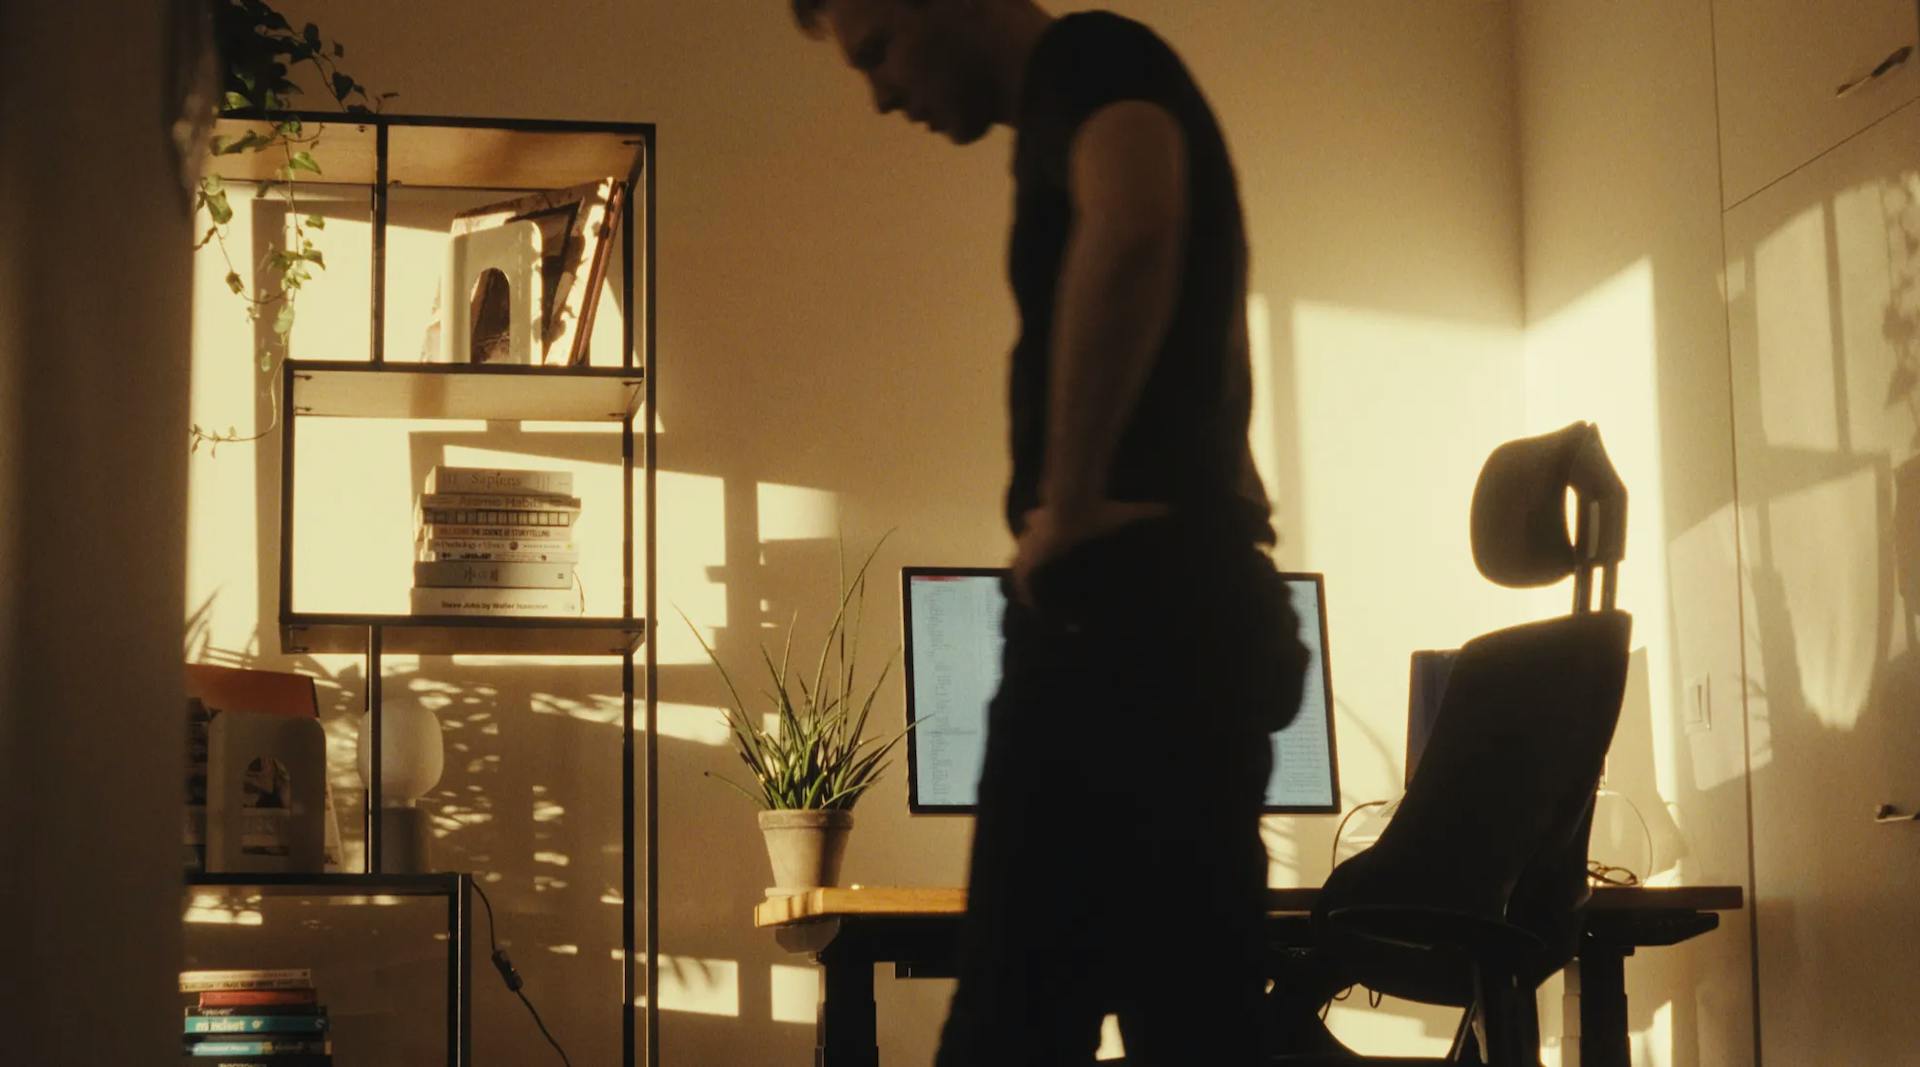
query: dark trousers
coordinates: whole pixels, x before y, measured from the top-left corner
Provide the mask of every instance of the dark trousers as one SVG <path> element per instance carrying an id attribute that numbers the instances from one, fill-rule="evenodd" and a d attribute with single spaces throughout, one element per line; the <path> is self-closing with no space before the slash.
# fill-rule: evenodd
<path id="1" fill-rule="evenodd" d="M 1269 735 L 1297 709 L 1303 658 L 1292 613 L 1264 555 L 1160 520 L 1083 547 L 1036 575 L 1037 611 L 1012 602 L 1005 620 L 1004 680 L 990 707 L 987 750 L 979 791 L 959 980 L 937 1058 L 938 1067 L 1075 1067 L 1092 1062 L 1103 1016 L 1118 1015 L 1130 1065 L 1213 1064 L 1250 1067 L 1259 1059 L 1262 987 L 1260 928 L 1267 864 L 1257 825 L 1272 758 Z"/>

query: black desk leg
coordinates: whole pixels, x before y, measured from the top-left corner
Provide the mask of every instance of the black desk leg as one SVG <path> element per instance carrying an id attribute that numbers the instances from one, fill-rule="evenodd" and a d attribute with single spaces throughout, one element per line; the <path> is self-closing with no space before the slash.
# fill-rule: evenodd
<path id="1" fill-rule="evenodd" d="M 1627 1000 L 1624 984 L 1624 959 L 1631 951 L 1586 940 L 1583 944 L 1578 960 L 1580 1019 L 1580 1050 L 1582 1067 L 1630 1067 L 1630 1057 Z"/>
<path id="2" fill-rule="evenodd" d="M 818 956 L 823 972 L 817 1020 L 816 1067 L 878 1067 L 876 1008 L 874 1000 L 874 961 L 862 955 L 829 948 Z"/>

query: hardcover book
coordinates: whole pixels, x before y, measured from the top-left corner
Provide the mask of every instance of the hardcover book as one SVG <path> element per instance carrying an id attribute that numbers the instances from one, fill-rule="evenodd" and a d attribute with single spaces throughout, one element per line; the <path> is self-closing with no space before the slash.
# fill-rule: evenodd
<path id="1" fill-rule="evenodd" d="M 569 589 L 573 585 L 574 569 L 572 564 L 521 562 L 461 561 L 432 561 L 414 563 L 414 581 L 417 586 L 517 588 L 522 589 Z"/>
<path id="2" fill-rule="evenodd" d="M 420 525 L 416 541 L 452 539 L 502 539 L 522 542 L 571 543 L 572 531 L 568 526 L 535 526 L 508 524 L 468 524 L 427 522 Z"/>
<path id="3" fill-rule="evenodd" d="M 198 1001 L 200 1011 L 207 1014 L 220 1009 L 259 1008 L 272 1006 L 317 1008 L 317 991 L 307 983 L 298 987 L 282 988 L 242 988 L 216 987 L 200 993 Z"/>
<path id="4" fill-rule="evenodd" d="M 557 510 L 578 512 L 582 500 L 573 496 L 516 494 L 504 493 L 456 493 L 428 491 L 422 494 L 419 503 L 422 508 L 451 508 L 529 510 Z"/>
<path id="5" fill-rule="evenodd" d="M 577 563 L 580 554 L 572 542 L 524 542 L 514 539 L 464 539 L 433 539 L 418 543 L 416 554 L 420 562 L 459 560 L 536 563 Z"/>
<path id="6" fill-rule="evenodd" d="M 563 531 L 573 523 L 578 513 L 578 509 L 490 509 L 459 507 L 422 507 L 417 510 L 417 522 L 422 525 L 523 526 L 556 528 Z"/>
<path id="7" fill-rule="evenodd" d="M 202 1016 L 198 1015 L 188 1016 L 184 1021 L 184 1033 L 189 1035 L 212 1034 L 250 1035 L 255 1034 L 310 1034 L 325 1033 L 328 1028 L 328 1017 L 323 1014 L 264 1014 L 259 1015 Z"/>
<path id="8" fill-rule="evenodd" d="M 571 471 L 476 468 L 437 465 L 428 473 L 424 491 L 429 494 L 455 493 L 510 494 L 567 497 L 573 492 L 573 476 Z"/>
<path id="9" fill-rule="evenodd" d="M 189 1041 L 185 1047 L 188 1055 L 193 1057 L 240 1056 L 330 1055 L 331 1049 L 328 1040 L 311 1038 L 294 1038 L 220 1039 Z"/>
<path id="10" fill-rule="evenodd" d="M 285 990 L 305 990 L 311 993 L 311 970 L 306 968 L 275 969 L 189 970 L 180 973 L 179 988 L 182 993 L 217 991 Z"/>
<path id="11" fill-rule="evenodd" d="M 411 592 L 412 612 L 417 615 L 487 615 L 509 617 L 569 616 L 582 614 L 581 602 L 572 590 L 435 587 L 415 587 Z"/>

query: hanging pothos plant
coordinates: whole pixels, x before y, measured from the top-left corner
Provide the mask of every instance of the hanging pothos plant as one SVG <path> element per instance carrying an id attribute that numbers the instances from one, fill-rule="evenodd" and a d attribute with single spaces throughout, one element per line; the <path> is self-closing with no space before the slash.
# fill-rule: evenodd
<path id="1" fill-rule="evenodd" d="M 227 262 L 226 285 L 242 302 L 249 322 L 271 321 L 271 337 L 256 355 L 272 398 L 269 426 L 254 434 L 241 436 L 233 426 L 220 433 L 195 423 L 190 427 L 191 447 L 258 440 L 278 427 L 278 368 L 295 320 L 298 291 L 327 264 L 312 235 L 325 227 L 322 215 L 300 213 L 296 187 L 301 174 L 322 174 L 314 153 L 320 142 L 320 130 L 307 127 L 293 114 L 288 101 L 304 92 L 291 78 L 300 67 L 317 76 L 337 107 L 348 113 L 372 113 L 396 93 L 373 94 L 336 65 L 347 54 L 343 43 L 325 40 L 316 24 L 306 23 L 299 31 L 263 0 L 213 0 L 213 27 L 223 64 L 222 111 L 248 113 L 265 124 L 236 136 L 214 135 L 207 148 L 213 157 L 252 153 L 275 153 L 278 157 L 271 179 L 260 184 L 256 197 L 279 197 L 293 226 L 285 242 L 268 248 L 255 267 L 256 284 L 251 287 L 228 253 L 228 228 L 233 216 L 228 187 L 217 174 L 207 173 L 200 179 L 195 209 L 206 213 L 207 227 L 194 248 L 214 244 Z"/>

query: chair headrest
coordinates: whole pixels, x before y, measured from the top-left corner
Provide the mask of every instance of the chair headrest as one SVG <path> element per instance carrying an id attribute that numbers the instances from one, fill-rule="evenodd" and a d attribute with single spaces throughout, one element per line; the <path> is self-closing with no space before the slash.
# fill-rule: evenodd
<path id="1" fill-rule="evenodd" d="M 1556 432 L 1507 442 L 1495 449 L 1483 466 L 1474 493 L 1471 517 L 1471 539 L 1476 567 L 1490 580 L 1513 588 L 1552 585 L 1582 567 L 1616 564 L 1625 554 L 1626 491 L 1608 459 L 1596 426 L 1578 421 Z M 1565 495 L 1570 488 L 1576 494 L 1578 530 L 1569 536 Z"/>

